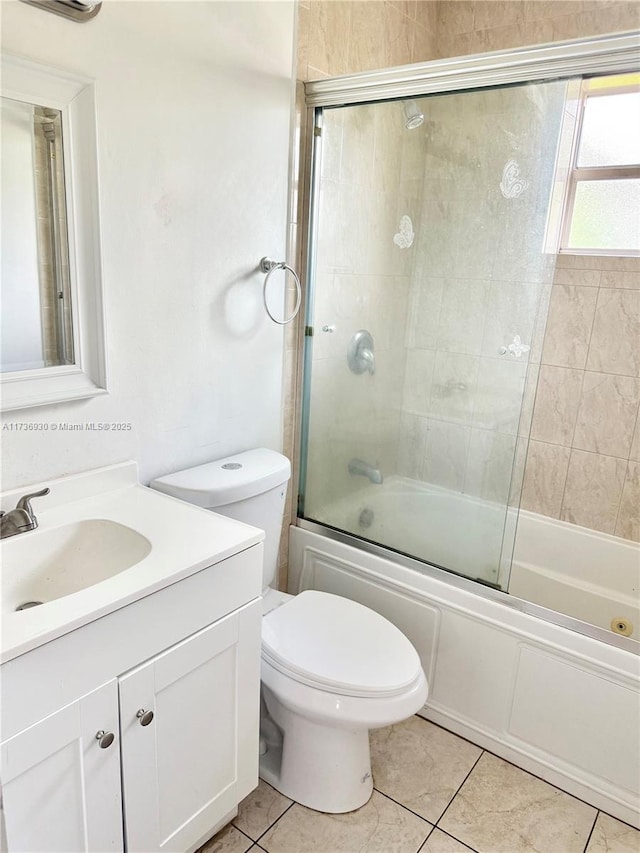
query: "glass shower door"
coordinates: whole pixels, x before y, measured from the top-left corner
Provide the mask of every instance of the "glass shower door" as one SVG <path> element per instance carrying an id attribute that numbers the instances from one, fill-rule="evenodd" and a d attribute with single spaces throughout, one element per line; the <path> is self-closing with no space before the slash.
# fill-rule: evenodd
<path id="1" fill-rule="evenodd" d="M 546 231 L 567 82 L 558 81 L 327 109 L 322 112 L 311 275 L 313 294 L 307 341 L 305 435 L 301 513 L 304 517 L 486 583 L 506 588 L 523 461 L 518 438 L 528 433 L 527 409 L 535 386 L 541 328 L 545 318 L 555 257 Z"/>

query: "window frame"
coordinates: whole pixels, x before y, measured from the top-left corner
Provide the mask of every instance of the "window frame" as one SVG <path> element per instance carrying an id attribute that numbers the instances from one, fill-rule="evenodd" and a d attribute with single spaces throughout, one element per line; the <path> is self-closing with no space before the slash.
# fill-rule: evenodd
<path id="1" fill-rule="evenodd" d="M 564 254 L 640 257 L 640 250 L 596 247 L 569 247 L 569 241 L 573 219 L 578 184 L 582 182 L 605 180 L 640 179 L 640 162 L 632 165 L 615 165 L 579 167 L 577 162 L 582 136 L 585 112 L 588 98 L 600 97 L 626 93 L 637 92 L 640 88 L 635 84 L 619 85 L 589 90 L 589 85 L 597 76 L 582 79 L 578 101 L 578 108 L 576 117 L 570 158 L 567 173 L 564 207 L 562 217 L 558 252 Z"/>

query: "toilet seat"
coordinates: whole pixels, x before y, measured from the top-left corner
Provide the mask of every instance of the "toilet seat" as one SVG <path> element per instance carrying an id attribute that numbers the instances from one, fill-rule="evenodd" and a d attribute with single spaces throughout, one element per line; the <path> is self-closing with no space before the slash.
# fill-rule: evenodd
<path id="1" fill-rule="evenodd" d="M 325 692 L 344 696 L 382 698 L 404 695 L 424 679 L 419 657 L 409 640 L 388 620 L 366 607 L 343 597 L 308 589 L 263 617 L 262 638 L 262 661 L 294 681 Z"/>

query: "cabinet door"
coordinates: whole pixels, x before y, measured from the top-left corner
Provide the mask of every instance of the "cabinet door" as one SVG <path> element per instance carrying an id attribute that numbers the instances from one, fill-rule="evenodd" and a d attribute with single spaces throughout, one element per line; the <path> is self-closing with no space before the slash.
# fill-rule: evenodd
<path id="1" fill-rule="evenodd" d="M 123 676 L 119 681 L 125 833 L 128 851 L 193 851 L 257 784 L 258 756 L 260 633 L 261 629 L 261 601 L 257 601 L 222 619 Z M 148 721 L 139 713 L 153 711 L 153 720 Z"/>
<path id="2" fill-rule="evenodd" d="M 1 748 L 2 790 L 7 849 L 10 853 L 90 851 L 97 853 L 123 850 L 118 726 L 118 706 L 117 683 L 115 679 L 2 743 Z M 95 735 L 101 730 L 112 733 L 115 737 L 108 747 L 102 748 Z"/>

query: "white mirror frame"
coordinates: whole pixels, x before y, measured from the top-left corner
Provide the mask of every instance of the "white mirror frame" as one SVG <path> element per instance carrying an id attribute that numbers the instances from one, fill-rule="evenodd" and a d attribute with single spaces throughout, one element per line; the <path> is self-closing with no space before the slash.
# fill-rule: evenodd
<path id="1" fill-rule="evenodd" d="M 104 313 L 103 309 L 101 265 L 95 93 L 92 80 L 24 59 L 5 55 L 1 60 L 1 93 L 3 97 L 58 109 L 62 115 L 65 187 L 68 223 L 69 258 L 75 364 L 0 374 L 0 410 L 10 411 L 91 397 L 107 393 Z"/>

